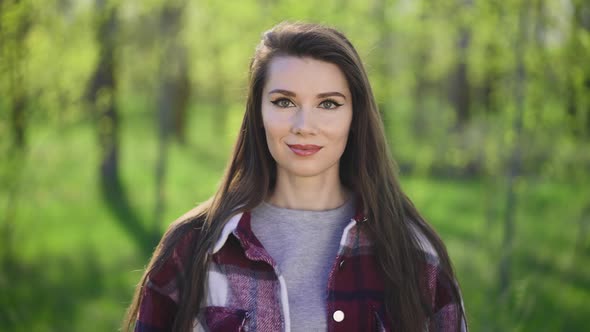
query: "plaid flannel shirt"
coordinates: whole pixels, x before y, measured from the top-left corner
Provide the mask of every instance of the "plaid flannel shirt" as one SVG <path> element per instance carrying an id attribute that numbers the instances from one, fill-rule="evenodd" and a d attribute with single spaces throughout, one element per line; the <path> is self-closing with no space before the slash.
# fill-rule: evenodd
<path id="1" fill-rule="evenodd" d="M 252 232 L 250 225 L 250 212 L 245 212 L 232 217 L 225 226 L 219 239 L 212 250 L 212 258 L 207 271 L 206 297 L 199 313 L 195 313 L 194 331 L 291 331 L 286 283 L 276 264 Z M 343 231 L 339 251 L 329 275 L 326 302 L 326 310 L 328 331 L 391 331 L 384 307 L 384 283 L 378 268 L 372 245 L 362 225 L 367 220 L 358 212 Z M 156 332 L 171 331 L 180 291 L 177 286 L 176 277 L 183 269 L 187 248 L 199 235 L 193 230 L 179 242 L 172 256 L 157 273 L 151 274 L 144 289 L 135 331 Z M 450 288 L 452 281 L 444 277 L 432 248 L 428 243 L 423 243 L 427 258 L 424 278 L 421 283 L 429 295 L 434 312 L 424 331 L 456 332 L 458 324 L 465 331 L 465 322 L 456 320 L 456 313 L 462 305 L 461 299 L 453 298 Z"/>

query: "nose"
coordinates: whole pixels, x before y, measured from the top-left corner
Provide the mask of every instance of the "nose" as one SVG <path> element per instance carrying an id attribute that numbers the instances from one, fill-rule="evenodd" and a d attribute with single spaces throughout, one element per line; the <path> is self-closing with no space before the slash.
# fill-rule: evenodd
<path id="1" fill-rule="evenodd" d="M 314 123 L 313 115 L 311 110 L 300 107 L 297 111 L 293 116 L 292 121 L 291 131 L 295 134 L 302 135 L 312 135 L 317 133 L 317 129 Z"/>

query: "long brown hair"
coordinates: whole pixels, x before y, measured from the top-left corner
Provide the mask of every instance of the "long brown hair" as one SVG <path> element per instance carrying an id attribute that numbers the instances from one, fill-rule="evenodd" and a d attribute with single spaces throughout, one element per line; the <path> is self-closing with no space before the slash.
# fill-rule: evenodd
<path id="1" fill-rule="evenodd" d="M 386 286 L 384 297 L 387 315 L 396 319 L 390 325 L 401 331 L 422 331 L 432 311 L 420 283 L 422 263 L 426 259 L 415 229 L 422 233 L 435 250 L 446 278 L 455 280 L 453 269 L 444 244 L 435 232 L 421 216 L 410 200 L 402 191 L 396 178 L 395 165 L 389 151 L 381 118 L 363 65 L 354 47 L 344 35 L 335 29 L 321 25 L 301 23 L 281 23 L 264 34 L 251 62 L 246 110 L 233 153 L 219 188 L 213 197 L 174 223 L 166 233 L 156 250 L 137 288 L 124 325 L 124 331 L 133 327 L 141 300 L 141 292 L 149 276 L 160 268 L 172 252 L 177 242 L 189 229 L 198 228 L 199 239 L 192 244 L 185 270 L 178 282 L 181 289 L 177 312 L 174 322 L 174 331 L 191 331 L 195 315 L 203 298 L 205 275 L 209 258 L 208 252 L 219 236 L 227 220 L 233 215 L 253 208 L 262 202 L 273 188 L 276 178 L 276 166 L 267 146 L 261 115 L 262 94 L 270 61 L 277 56 L 309 57 L 337 65 L 347 79 L 353 103 L 353 117 L 347 145 L 340 161 L 340 178 L 342 183 L 360 197 L 368 222 L 364 223 L 374 243 L 376 255 Z M 455 300 L 460 298 L 458 286 L 451 282 Z M 465 315 L 460 309 L 457 320 Z"/>

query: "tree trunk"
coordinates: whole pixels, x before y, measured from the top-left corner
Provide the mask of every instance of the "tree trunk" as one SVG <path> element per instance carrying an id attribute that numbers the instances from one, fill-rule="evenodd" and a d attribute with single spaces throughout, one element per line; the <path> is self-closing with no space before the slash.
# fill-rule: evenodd
<path id="1" fill-rule="evenodd" d="M 374 3 L 372 11 L 375 18 L 376 24 L 379 30 L 379 37 L 378 46 L 375 51 L 376 58 L 374 62 L 376 65 L 376 70 L 381 76 L 381 87 L 385 92 L 378 105 L 383 121 L 386 135 L 389 141 L 394 141 L 390 134 L 391 117 L 389 113 L 391 84 L 394 69 L 392 52 L 393 48 L 393 36 L 390 21 L 387 16 L 389 6 L 393 5 L 389 2 L 384 0 L 379 0 Z"/>
<path id="2" fill-rule="evenodd" d="M 449 78 L 449 83 L 448 98 L 456 113 L 457 122 L 456 124 L 458 129 L 461 130 L 468 122 L 470 118 L 471 95 L 470 86 L 468 79 L 467 52 L 471 39 L 471 32 L 467 26 L 460 28 L 457 45 L 458 51 L 457 57 L 458 61 L 453 71 L 451 71 Z"/>
<path id="3" fill-rule="evenodd" d="M 510 287 L 511 265 L 511 260 L 513 251 L 515 234 L 515 218 L 517 207 L 516 183 L 521 173 L 521 143 L 520 141 L 523 128 L 523 124 L 525 101 L 526 72 L 524 60 L 524 51 L 526 46 L 528 21 L 528 3 L 526 0 L 519 9 L 518 30 L 518 36 L 514 43 L 514 47 L 516 63 L 516 70 L 514 82 L 514 98 L 516 105 L 516 113 L 513 120 L 513 130 L 515 138 L 507 173 L 508 184 L 507 188 L 506 203 L 502 244 L 502 255 L 499 267 L 499 286 L 501 295 L 505 294 Z"/>
<path id="4" fill-rule="evenodd" d="M 181 143 L 185 142 L 185 131 L 188 102 L 190 95 L 190 81 L 188 75 L 188 62 L 186 58 L 186 50 L 180 43 L 180 33 L 183 22 L 183 14 L 186 2 L 167 3 L 162 10 L 160 17 L 160 29 L 164 46 L 163 55 L 160 61 L 159 71 L 158 110 L 157 122 L 158 132 L 158 155 L 155 170 L 156 192 L 154 218 L 154 224 L 157 229 L 162 221 L 165 208 L 165 181 L 167 170 L 169 139 L 172 133 Z"/>
<path id="5" fill-rule="evenodd" d="M 100 172 L 100 178 L 103 186 L 113 189 L 120 187 L 120 181 L 118 167 L 119 143 L 119 117 L 116 105 L 115 50 L 116 18 L 116 7 L 108 7 L 104 0 L 96 0 L 98 22 L 96 38 L 99 46 L 99 57 L 98 64 L 91 79 L 87 92 L 87 97 L 98 123 L 98 138 L 101 151 Z"/>
<path id="6" fill-rule="evenodd" d="M 590 136 L 590 68 L 585 65 L 583 84 L 581 88 L 581 94 L 586 98 L 573 98 L 568 100 L 572 108 L 580 108 L 580 112 L 585 115 L 585 122 L 583 125 L 581 136 L 586 139 Z M 580 214 L 578 225 L 577 236 L 574 249 L 574 257 L 571 266 L 571 270 L 576 269 L 578 265 L 575 264 L 577 257 L 582 257 L 585 243 L 590 232 L 590 202 L 587 202 Z M 571 34 L 576 37 L 578 43 L 580 42 L 577 35 L 581 29 L 586 33 L 590 33 L 590 3 L 587 1 L 577 1 L 574 5 L 574 22 L 572 23 Z M 571 51 L 574 55 L 579 44 L 575 44 Z M 570 77 L 570 84 L 573 85 L 573 79 Z M 585 172 L 583 176 L 587 177 L 589 172 Z M 586 57 L 582 56 L 583 60 L 587 63 Z M 576 92 L 575 86 L 571 90 Z"/>
<path id="7" fill-rule="evenodd" d="M 211 50 L 214 68 L 214 80 L 215 80 L 213 96 L 213 101 L 214 107 L 212 116 L 214 132 L 218 139 L 225 137 L 228 114 L 228 104 L 226 100 L 227 96 L 224 88 L 225 86 L 225 75 L 223 71 L 223 66 L 221 54 L 222 47 L 218 45 L 214 45 Z"/>
<path id="8" fill-rule="evenodd" d="M 100 185 L 103 197 L 124 229 L 139 248 L 144 256 L 149 256 L 158 240 L 158 232 L 145 227 L 137 214 L 132 207 L 120 177 L 119 170 L 119 127 L 120 119 L 116 103 L 117 82 L 116 77 L 116 48 L 117 8 L 113 5 L 104 0 L 96 0 L 96 10 L 97 24 L 96 37 L 99 49 L 99 58 L 97 66 L 87 88 L 86 97 L 89 105 L 97 121 L 99 146 L 101 154 L 99 172 Z"/>
<path id="9" fill-rule="evenodd" d="M 31 26 L 30 10 L 26 8 L 29 4 L 20 0 L 16 0 L 8 2 L 0 0 L 0 17 L 4 17 L 8 11 L 9 14 L 16 12 L 18 16 L 16 20 L 3 19 L 0 25 L 0 46 L 2 50 L 2 58 L 4 58 L 7 64 L 8 71 L 7 75 L 9 80 L 8 86 L 10 98 L 10 127 L 13 145 L 20 149 L 24 149 L 26 145 L 26 127 L 27 119 L 26 110 L 28 102 L 25 75 L 24 63 L 26 58 L 25 41 L 26 37 Z M 10 22 L 14 25 L 9 26 Z"/>
<path id="10" fill-rule="evenodd" d="M 12 144 L 8 144 L 3 154 L 3 170 L 0 181 L 8 196 L 0 216 L 0 260 L 5 270 L 9 270 L 14 262 L 16 253 L 16 245 L 13 241 L 14 235 L 15 223 L 23 175 L 23 167 L 26 161 L 26 129 L 27 117 L 26 110 L 28 102 L 25 67 L 26 55 L 25 40 L 31 26 L 30 11 L 28 7 L 31 3 L 18 0 L 12 1 L 0 0 L 0 60 L 5 61 L 6 65 L 1 67 L 0 76 L 7 78 L 7 91 L 9 103 L 9 109 L 10 133 Z M 18 19 L 8 17 L 18 12 Z"/>
<path id="11" fill-rule="evenodd" d="M 583 64 L 584 72 L 583 85 L 581 88 L 581 95 L 585 97 L 582 101 L 582 105 L 580 105 L 582 113 L 585 113 L 585 128 L 583 129 L 585 132 L 585 137 L 590 137 L 590 69 L 587 64 L 587 57 L 583 57 L 581 58 L 586 60 Z M 575 22 L 577 23 L 578 29 L 583 30 L 586 34 L 590 34 L 590 2 L 579 0 L 575 2 L 574 9 Z"/>

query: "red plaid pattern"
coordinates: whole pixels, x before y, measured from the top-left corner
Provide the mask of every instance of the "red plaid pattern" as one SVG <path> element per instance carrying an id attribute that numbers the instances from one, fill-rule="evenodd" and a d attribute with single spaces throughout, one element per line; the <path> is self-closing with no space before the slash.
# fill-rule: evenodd
<path id="1" fill-rule="evenodd" d="M 212 250 L 212 260 L 208 269 L 207 295 L 200 312 L 195 314 L 195 331 L 281 331 L 290 330 L 289 312 L 285 282 L 273 261 L 251 230 L 249 211 L 234 217 L 227 223 L 220 239 Z M 379 271 L 371 242 L 361 226 L 366 221 L 358 212 L 345 229 L 341 240 L 339 252 L 329 275 L 326 312 L 329 331 L 390 331 L 389 320 L 385 315 L 384 301 L 384 283 Z M 175 281 L 178 274 L 182 272 L 188 245 L 198 237 L 195 230 L 191 230 L 178 245 L 172 256 L 162 269 L 150 277 L 144 290 L 135 331 L 152 332 L 170 331 L 176 310 L 179 290 Z M 451 288 L 453 281 L 446 279 L 438 266 L 438 260 L 425 249 L 429 258 L 427 264 L 423 281 L 435 312 L 425 331 L 456 332 L 459 325 L 465 330 L 465 322 L 456 320 L 456 312 L 461 309 L 461 299 L 453 298 Z"/>

